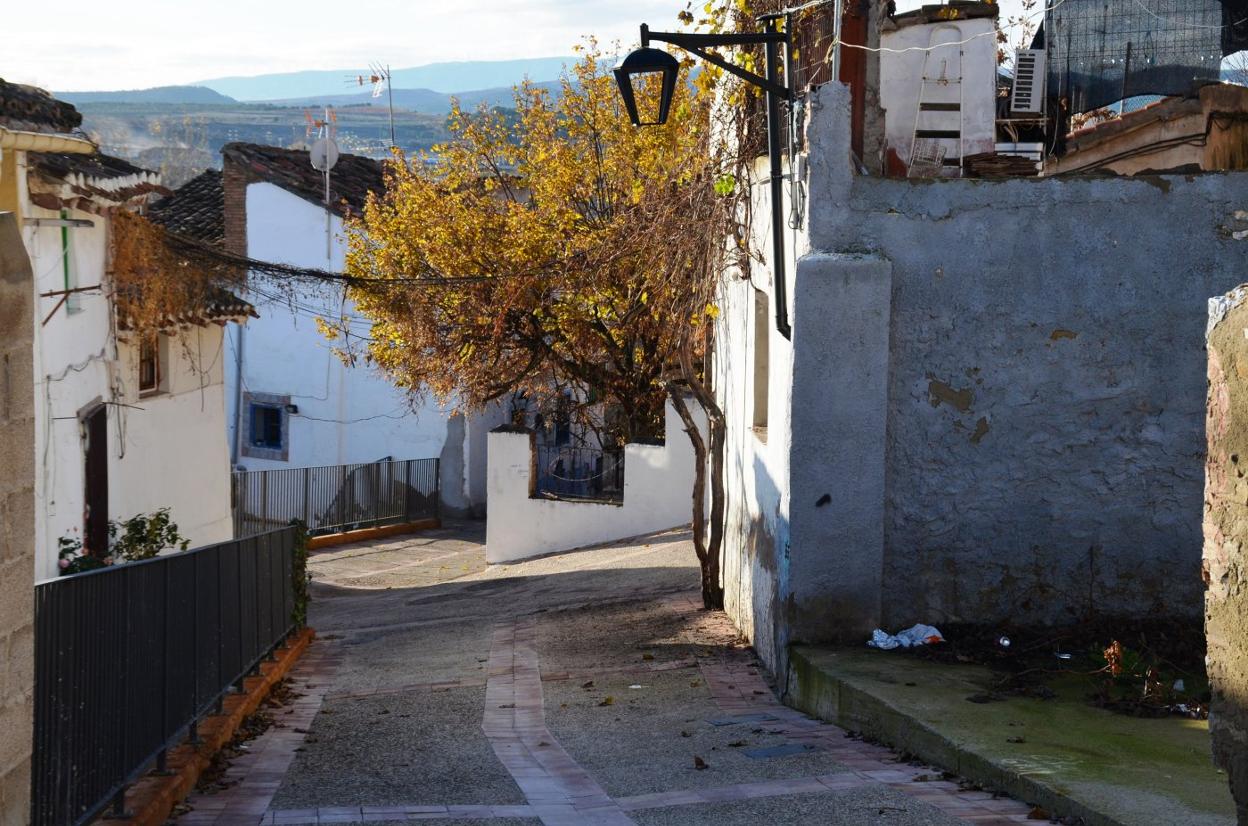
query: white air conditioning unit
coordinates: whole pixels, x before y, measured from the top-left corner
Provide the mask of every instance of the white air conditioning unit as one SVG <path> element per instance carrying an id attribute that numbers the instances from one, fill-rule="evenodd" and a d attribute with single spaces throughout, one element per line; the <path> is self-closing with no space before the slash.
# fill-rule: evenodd
<path id="1" fill-rule="evenodd" d="M 1043 113 L 1046 87 L 1046 54 L 1044 50 L 1034 49 L 1021 49 L 1016 52 L 1014 71 L 1014 79 L 1010 105 L 1010 115 L 1021 114 Z"/>

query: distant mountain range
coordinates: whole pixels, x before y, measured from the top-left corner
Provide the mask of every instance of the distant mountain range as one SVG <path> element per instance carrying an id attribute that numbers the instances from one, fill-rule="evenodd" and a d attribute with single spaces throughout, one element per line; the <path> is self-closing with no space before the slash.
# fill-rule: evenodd
<path id="1" fill-rule="evenodd" d="M 161 171 L 167 184 L 175 187 L 207 167 L 219 165 L 221 146 L 230 141 L 244 141 L 288 147 L 302 144 L 307 138 L 305 110 L 329 104 L 338 109 L 338 142 L 344 151 L 380 158 L 389 155 L 391 130 L 384 96 L 374 99 L 369 88 L 346 82 L 353 72 L 330 70 L 211 80 L 198 84 L 135 90 L 53 93 L 78 107 L 84 116 L 84 129 L 108 152 Z M 453 95 L 465 108 L 514 106 L 513 87 L 527 78 L 536 85 L 556 91 L 565 66 L 572 66 L 574 58 L 551 57 L 530 60 L 444 63 L 393 71 L 395 142 L 407 153 L 422 152 L 450 137 L 445 117 Z"/>
<path id="2" fill-rule="evenodd" d="M 452 98 L 458 99 L 462 108 L 466 110 L 475 109 L 483 104 L 489 107 L 514 107 L 514 85 L 485 89 L 444 93 L 426 89 L 409 89 L 395 88 L 392 93 L 395 110 L 405 110 L 433 114 L 445 114 L 450 112 Z M 270 101 L 265 102 L 277 106 L 316 107 L 325 106 L 341 107 L 364 106 L 376 106 L 384 109 L 387 105 L 387 97 L 385 93 L 375 99 L 370 92 L 347 94 L 331 94 Z M 562 84 L 559 80 L 543 82 L 533 82 L 534 86 L 557 94 Z"/>
<path id="3" fill-rule="evenodd" d="M 233 104 L 236 100 L 204 86 L 160 86 L 146 89 L 110 91 L 62 92 L 55 93 L 55 97 L 75 105 L 106 102 L 115 103 L 157 103 L 180 104 Z"/>
<path id="4" fill-rule="evenodd" d="M 535 82 L 556 81 L 565 67 L 575 64 L 575 57 L 547 57 L 501 61 L 471 61 L 438 63 L 392 70 L 392 84 L 396 90 L 425 90 L 445 94 L 474 90 L 509 88 L 526 77 Z M 302 99 L 321 96 L 349 94 L 357 88 L 350 80 L 368 71 L 360 68 L 333 70 L 316 70 L 209 79 L 193 84 L 210 89 L 239 101 L 251 102 Z"/>

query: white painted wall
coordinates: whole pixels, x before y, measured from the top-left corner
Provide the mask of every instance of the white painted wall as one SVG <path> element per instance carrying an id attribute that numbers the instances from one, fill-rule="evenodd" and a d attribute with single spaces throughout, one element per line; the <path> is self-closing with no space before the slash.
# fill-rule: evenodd
<path id="1" fill-rule="evenodd" d="M 693 449 L 680 419 L 669 403 L 666 411 L 665 446 L 631 444 L 625 445 L 623 501 L 622 505 L 529 498 L 532 470 L 532 433 L 496 432 L 489 433 L 487 542 L 485 555 L 489 563 L 511 562 L 553 552 L 602 543 L 686 524 L 691 520 L 691 499 L 695 469 Z"/>
<path id="2" fill-rule="evenodd" d="M 886 147 L 894 150 L 903 162 L 909 163 L 915 126 L 915 119 L 927 52 L 900 50 L 969 41 L 958 45 L 947 45 L 934 49 L 927 60 L 928 77 L 939 77 L 944 66 L 947 78 L 962 77 L 962 87 L 929 85 L 926 100 L 934 102 L 957 102 L 961 93 L 964 155 L 995 151 L 997 52 L 996 21 L 990 17 L 907 26 L 881 34 L 880 79 L 880 102 L 885 111 Z M 957 127 L 957 113 L 930 113 L 924 117 L 943 118 L 940 124 L 950 123 Z M 950 158 L 955 156 L 954 142 L 946 141 Z"/>
<path id="3" fill-rule="evenodd" d="M 751 191 L 753 223 L 751 245 L 769 263 L 753 262 L 747 279 L 732 271 L 721 283 L 713 365 L 715 390 L 726 420 L 725 449 L 726 522 L 721 564 L 726 612 L 768 664 L 774 663 L 785 643 L 782 624 L 775 622 L 779 595 L 785 586 L 789 525 L 789 465 L 791 440 L 792 344 L 777 331 L 774 319 L 775 278 L 772 266 L 770 195 L 765 160 L 756 163 Z M 768 426 L 765 434 L 753 429 L 755 393 L 754 354 L 762 336 L 768 340 Z M 787 298 L 792 322 L 796 259 L 809 250 L 809 237 L 804 228 L 786 231 L 785 246 Z M 754 314 L 755 289 L 768 295 L 768 313 L 760 326 Z M 786 190 L 784 215 L 791 215 L 792 200 Z"/>
<path id="4" fill-rule="evenodd" d="M 113 418 L 124 433 L 123 451 L 110 457 L 110 511 L 122 518 L 168 506 L 181 531 L 196 547 L 232 538 L 228 441 L 224 424 L 227 409 L 223 370 L 224 356 L 224 328 L 216 324 L 183 328 L 161 338 L 163 376 L 159 393 L 139 395 L 139 349 L 137 341 L 125 338 L 119 344 L 119 374 L 127 407 L 117 408 Z"/>
<path id="5" fill-rule="evenodd" d="M 36 578 L 57 576 L 57 541 L 61 536 L 82 535 L 84 516 L 84 443 L 79 413 L 100 402 L 109 402 L 109 519 L 122 519 L 168 506 L 182 534 L 198 546 L 230 538 L 229 456 L 225 436 L 223 329 L 216 325 L 186 328 L 165 339 L 168 361 L 164 392 L 140 399 L 136 347 L 114 336 L 108 299 L 100 292 L 88 292 L 52 313 L 58 298 L 36 298 L 35 343 L 36 471 Z M 105 268 L 106 218 L 74 210 L 68 217 L 94 221 L 94 227 L 69 229 L 70 283 L 85 287 L 102 283 Z M 65 288 L 61 234 L 58 227 L 24 227 L 24 237 L 35 274 L 36 294 Z M 54 218 L 60 214 L 26 203 L 26 216 Z"/>
<path id="6" fill-rule="evenodd" d="M 243 450 L 236 462 L 248 470 L 373 462 L 388 456 L 398 459 L 439 457 L 446 437 L 447 412 L 430 400 L 413 412 L 404 393 L 366 364 L 348 368 L 333 352 L 334 345 L 316 327 L 314 317 L 359 317 L 352 304 L 344 299 L 342 288 L 332 285 L 287 296 L 260 279 L 248 297 L 261 315 L 242 328 L 231 324 L 226 347 L 226 378 L 230 412 L 228 434 L 233 445 L 238 414 L 235 401 L 240 377 L 236 366 L 240 347 L 243 354 L 242 391 L 288 396 L 299 412 L 289 417 L 289 450 L 286 462 L 247 456 Z M 341 218 L 330 216 L 332 241 L 327 255 L 325 210 L 269 182 L 249 183 L 246 195 L 248 255 L 252 258 L 336 271 L 343 268 L 345 244 Z M 363 321 L 352 325 L 363 336 L 369 332 Z M 244 405 L 243 436 L 249 434 Z"/>

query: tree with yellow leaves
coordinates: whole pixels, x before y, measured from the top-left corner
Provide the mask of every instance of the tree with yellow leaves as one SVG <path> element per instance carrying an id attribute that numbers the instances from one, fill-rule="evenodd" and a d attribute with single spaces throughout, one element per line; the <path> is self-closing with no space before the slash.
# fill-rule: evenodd
<path id="1" fill-rule="evenodd" d="M 592 44 L 554 97 L 529 85 L 516 89 L 515 112 L 453 110 L 450 120 L 452 139 L 427 156 L 388 164 L 386 193 L 369 201 L 362 216 L 350 226 L 347 269 L 356 278 L 350 295 L 373 324 L 367 354 L 402 388 L 477 407 L 518 391 L 540 397 L 555 385 L 569 382 L 594 391 L 620 411 L 617 439 L 629 442 L 661 435 L 663 402 L 669 398 L 683 418 L 699 459 L 692 519 L 706 607 L 722 607 L 718 559 L 723 519 L 723 416 L 704 380 L 703 359 L 708 348 L 716 285 L 732 248 L 741 206 L 739 190 L 712 143 L 709 96 L 681 85 L 666 129 L 635 129 L 624 113 L 615 84 Z M 695 428 L 691 398 L 710 420 L 706 434 Z M 709 515 L 705 505 L 708 468 L 712 492 Z"/>

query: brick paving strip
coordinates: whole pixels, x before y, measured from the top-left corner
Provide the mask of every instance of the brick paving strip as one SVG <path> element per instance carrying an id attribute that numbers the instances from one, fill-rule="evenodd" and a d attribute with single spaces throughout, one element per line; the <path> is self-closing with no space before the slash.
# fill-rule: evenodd
<path id="1" fill-rule="evenodd" d="M 247 744 L 247 752 L 234 760 L 222 778 L 223 782 L 234 784 L 217 793 L 193 793 L 186 801 L 192 810 L 178 818 L 179 826 L 238 826 L 272 821 L 266 812 L 321 706 L 340 658 L 335 646 L 317 641 L 303 656 L 291 673 L 292 687 L 302 691 L 302 695 L 276 713 L 275 725 Z M 322 819 L 318 822 L 352 822 Z"/>
<path id="2" fill-rule="evenodd" d="M 525 795 L 534 814 L 549 826 L 580 823 L 609 825 L 634 823 L 597 783 L 564 749 L 546 727 L 543 706 L 543 694 L 536 644 L 536 622 L 530 618 L 501 623 L 494 629 L 488 666 L 485 709 L 482 728 L 496 755 Z"/>

